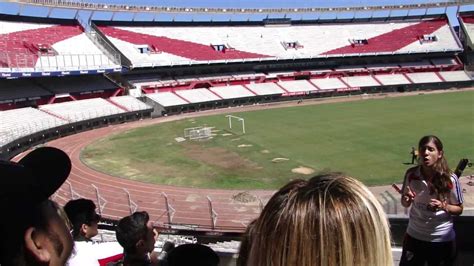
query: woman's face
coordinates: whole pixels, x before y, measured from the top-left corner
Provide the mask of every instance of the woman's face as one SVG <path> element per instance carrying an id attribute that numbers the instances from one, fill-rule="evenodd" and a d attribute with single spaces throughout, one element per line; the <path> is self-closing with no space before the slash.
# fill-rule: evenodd
<path id="1" fill-rule="evenodd" d="M 431 141 L 424 145 L 419 147 L 419 154 L 421 162 L 421 164 L 427 167 L 431 167 L 443 156 L 443 152 L 439 150 L 433 142 L 434 141 Z"/>

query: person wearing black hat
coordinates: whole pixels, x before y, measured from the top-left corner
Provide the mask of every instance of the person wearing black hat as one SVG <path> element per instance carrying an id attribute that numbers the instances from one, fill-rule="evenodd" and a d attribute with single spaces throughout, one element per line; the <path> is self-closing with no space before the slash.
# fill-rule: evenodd
<path id="1" fill-rule="evenodd" d="M 34 150 L 21 159 L 18 163 L 5 161 L 0 161 L 0 211 L 2 215 L 0 222 L 0 265 L 64 265 L 71 254 L 73 242 L 67 227 L 60 215 L 58 206 L 52 201 L 48 199 L 63 183 L 67 178 L 71 169 L 71 162 L 68 156 L 61 150 L 50 147 L 42 147 Z"/>

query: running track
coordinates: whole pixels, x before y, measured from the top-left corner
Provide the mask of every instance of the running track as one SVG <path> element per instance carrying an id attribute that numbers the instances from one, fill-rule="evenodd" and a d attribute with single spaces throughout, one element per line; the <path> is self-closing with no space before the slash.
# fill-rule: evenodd
<path id="1" fill-rule="evenodd" d="M 175 209 L 172 221 L 173 224 L 198 226 L 208 229 L 212 226 L 208 196 L 212 199 L 213 209 L 217 214 L 216 229 L 224 231 L 243 231 L 248 223 L 258 215 L 261 209 L 259 201 L 248 203 L 242 203 L 232 200 L 232 196 L 243 191 L 231 190 L 201 189 L 152 184 L 116 177 L 94 170 L 83 164 L 80 158 L 80 153 L 83 148 L 92 142 L 108 135 L 118 133 L 132 128 L 195 116 L 199 114 L 152 119 L 105 127 L 68 136 L 50 142 L 46 145 L 60 148 L 70 155 L 72 162 L 72 170 L 67 182 L 56 192 L 53 199 L 62 205 L 72 198 L 70 184 L 75 198 L 82 197 L 92 199 L 97 203 L 97 195 L 93 185 L 97 187 L 101 198 L 102 214 L 105 218 L 117 219 L 130 214 L 130 207 L 125 189 L 129 191 L 132 201 L 138 205 L 138 210 L 144 210 L 148 212 L 157 226 L 168 223 L 165 199 L 162 193 L 166 193 L 171 207 Z M 254 190 L 249 193 L 260 198 L 265 203 L 274 191 Z"/>

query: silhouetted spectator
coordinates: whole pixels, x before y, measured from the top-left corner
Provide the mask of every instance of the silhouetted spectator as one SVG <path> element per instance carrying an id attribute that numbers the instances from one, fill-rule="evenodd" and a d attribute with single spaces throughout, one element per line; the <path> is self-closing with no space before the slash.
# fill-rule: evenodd
<path id="1" fill-rule="evenodd" d="M 67 178 L 70 172 L 71 164 L 69 157 L 61 150 L 50 147 L 42 147 L 34 150 L 28 154 L 17 163 L 0 161 L 0 211 L 2 215 L 0 222 L 0 265 L 64 265 L 71 254 L 73 242 L 67 227 L 60 215 L 58 205 L 48 199 L 63 183 Z"/>
<path id="2" fill-rule="evenodd" d="M 210 247 L 198 244 L 185 244 L 177 247 L 172 250 L 168 255 L 167 262 L 169 266 L 182 266 L 186 265 L 201 266 L 217 266 L 220 260 L 218 256 Z"/>

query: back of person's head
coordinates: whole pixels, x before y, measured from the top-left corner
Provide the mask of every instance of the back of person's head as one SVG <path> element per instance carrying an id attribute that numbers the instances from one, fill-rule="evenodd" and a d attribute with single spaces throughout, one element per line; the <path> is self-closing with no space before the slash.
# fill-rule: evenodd
<path id="1" fill-rule="evenodd" d="M 167 258 L 168 266 L 181 266 L 185 265 L 200 266 L 217 266 L 220 260 L 218 256 L 210 247 L 198 244 L 185 244 L 179 246 L 175 248 L 169 253 Z"/>
<path id="2" fill-rule="evenodd" d="M 145 240 L 149 229 L 147 225 L 149 221 L 149 216 L 147 212 L 143 211 L 141 212 L 136 212 L 129 216 L 122 218 L 119 222 L 116 228 L 116 236 L 117 240 L 124 249 L 125 253 L 132 254 L 136 252 L 137 248 L 137 243 L 141 240 Z"/>
<path id="3" fill-rule="evenodd" d="M 99 221 L 100 217 L 95 213 L 96 205 L 92 200 L 86 199 L 81 198 L 81 199 L 72 200 L 67 203 L 64 207 L 64 211 L 65 211 L 72 225 L 72 231 L 75 239 L 81 235 L 85 235 L 88 227 Z M 96 236 L 93 235 L 89 237 Z"/>
<path id="4" fill-rule="evenodd" d="M 56 203 L 47 199 L 63 184 L 69 174 L 72 165 L 69 158 L 63 151 L 50 147 L 44 147 L 33 150 L 17 162 L 0 161 L 0 210 L 2 217 L 0 224 L 0 265 L 31 265 L 64 264 L 72 251 L 72 240 L 67 227 L 60 215 L 60 210 Z"/>
<path id="5" fill-rule="evenodd" d="M 273 195 L 246 235 L 244 241 L 248 245 L 241 253 L 240 265 L 387 265 L 393 264 L 392 258 L 389 227 L 384 211 L 372 193 L 360 182 L 350 177 L 335 173 L 316 176 L 308 180 L 295 180 L 290 182 Z"/>

